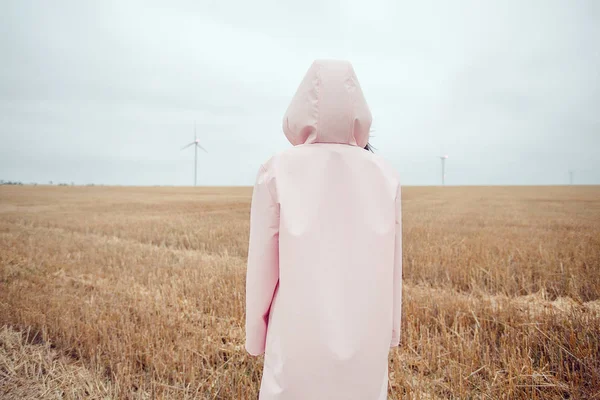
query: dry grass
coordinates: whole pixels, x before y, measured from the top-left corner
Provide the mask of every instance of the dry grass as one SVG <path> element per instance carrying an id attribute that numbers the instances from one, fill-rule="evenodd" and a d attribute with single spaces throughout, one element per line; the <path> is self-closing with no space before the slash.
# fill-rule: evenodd
<path id="1" fill-rule="evenodd" d="M 50 345 L 41 341 L 31 330 L 19 332 L 5 326 L 0 329 L 0 368 L 1 378 L 0 394 L 3 398 L 26 399 L 110 399 L 114 394 L 111 383 L 98 372 L 92 373 L 82 363 L 60 353 Z"/>
<path id="2" fill-rule="evenodd" d="M 251 188 L 202 188 L 0 187 L 0 326 L 6 325 L 0 332 L 0 398 L 149 398 L 252 399 L 257 395 L 262 366 L 262 359 L 248 357 L 243 350 L 244 281 Z M 404 304 L 402 346 L 390 353 L 390 398 L 423 399 L 525 399 L 600 398 L 600 187 L 503 187 L 449 188 L 404 188 Z"/>

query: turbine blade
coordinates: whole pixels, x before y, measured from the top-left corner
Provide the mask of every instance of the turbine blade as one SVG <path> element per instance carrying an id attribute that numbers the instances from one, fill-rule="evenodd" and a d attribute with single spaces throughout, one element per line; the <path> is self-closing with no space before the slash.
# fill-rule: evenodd
<path id="1" fill-rule="evenodd" d="M 192 142 L 187 145 L 183 147 L 182 147 L 181 151 L 182 150 L 195 144 L 195 142 Z"/>
<path id="2" fill-rule="evenodd" d="M 207 153 L 209 152 L 205 149 L 205 148 L 200 145 L 201 144 L 196 143 L 197 146 L 201 149 Z"/>

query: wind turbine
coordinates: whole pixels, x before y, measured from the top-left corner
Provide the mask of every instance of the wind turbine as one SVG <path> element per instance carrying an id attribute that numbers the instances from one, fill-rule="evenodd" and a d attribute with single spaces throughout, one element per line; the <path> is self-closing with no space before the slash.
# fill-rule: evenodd
<path id="1" fill-rule="evenodd" d="M 196 124 L 194 124 L 194 141 L 188 144 L 181 149 L 182 150 L 183 150 L 191 146 L 194 146 L 195 153 L 194 174 L 194 186 L 196 186 L 197 178 L 197 153 L 198 148 L 199 148 L 208 153 L 207 150 L 200 145 L 196 135 Z"/>
<path id="2" fill-rule="evenodd" d="M 570 185 L 573 185 L 574 179 L 574 175 L 575 171 L 573 170 L 569 170 L 569 179 Z"/>
<path id="3" fill-rule="evenodd" d="M 448 155 L 444 155 L 439 157 L 441 159 L 442 171 L 442 185 L 445 185 L 445 162 L 447 158 L 448 160 Z"/>

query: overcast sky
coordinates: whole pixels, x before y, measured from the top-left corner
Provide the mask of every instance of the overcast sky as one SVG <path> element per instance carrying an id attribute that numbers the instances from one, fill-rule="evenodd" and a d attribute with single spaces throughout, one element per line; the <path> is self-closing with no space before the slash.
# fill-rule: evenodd
<path id="1" fill-rule="evenodd" d="M 398 169 L 405 185 L 440 184 L 440 155 L 448 154 L 446 184 L 561 184 L 569 182 L 568 170 L 575 170 L 575 182 L 600 185 L 600 1 L 410 1 L 384 0 L 354 1 L 305 0 L 109 1 L 4 1 L 0 2 L 0 179 L 28 182 L 63 182 L 138 185 L 192 185 L 194 150 L 180 148 L 193 140 L 196 120 L 199 140 L 210 153 L 199 152 L 198 183 L 202 185 L 252 185 L 259 164 L 289 145 L 281 129 L 281 119 L 306 70 L 315 58 L 343 58 L 352 61 L 374 118 L 374 147 Z"/>

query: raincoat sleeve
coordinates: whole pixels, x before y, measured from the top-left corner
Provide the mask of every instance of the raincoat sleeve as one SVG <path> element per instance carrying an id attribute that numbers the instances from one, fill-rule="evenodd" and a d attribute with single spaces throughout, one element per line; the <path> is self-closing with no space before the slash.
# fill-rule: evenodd
<path id="1" fill-rule="evenodd" d="M 246 342 L 245 347 L 249 354 L 257 356 L 264 353 L 269 314 L 272 300 L 279 278 L 279 206 L 275 201 L 270 187 L 271 183 L 267 170 L 261 165 L 257 177 L 252 196 L 250 222 L 250 231 L 246 283 Z"/>
<path id="2" fill-rule="evenodd" d="M 393 281 L 393 317 L 392 338 L 390 347 L 395 347 L 399 345 L 400 339 L 402 303 L 402 224 L 401 201 L 401 186 L 398 185 L 395 202 L 395 247 Z"/>

